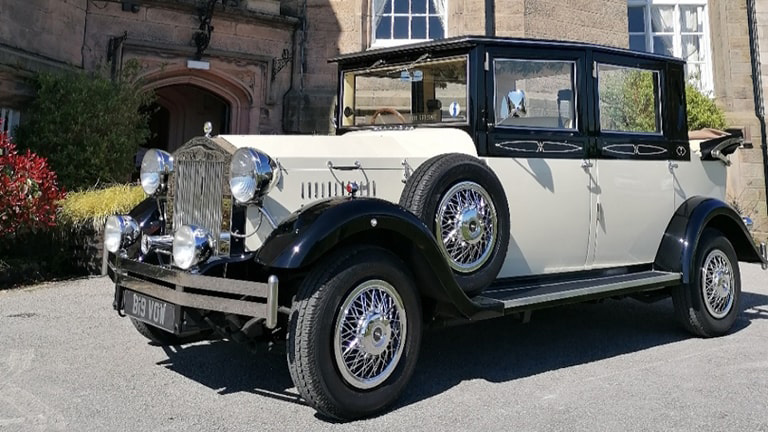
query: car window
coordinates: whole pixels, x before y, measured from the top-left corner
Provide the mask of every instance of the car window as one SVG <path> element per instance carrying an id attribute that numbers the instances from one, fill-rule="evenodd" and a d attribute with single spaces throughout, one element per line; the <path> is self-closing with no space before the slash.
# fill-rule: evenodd
<path id="1" fill-rule="evenodd" d="M 387 65 L 384 61 L 382 66 L 368 68 L 363 70 L 349 71 L 344 73 L 342 119 L 342 126 L 357 126 L 399 124 L 467 124 L 468 93 L 467 57 L 463 56 L 430 60 L 418 60 L 410 64 Z"/>
<path id="2" fill-rule="evenodd" d="M 601 130 L 608 131 L 655 133 L 661 133 L 659 83 L 659 71 L 604 64 L 598 64 L 597 71 L 599 99 L 599 113 Z"/>
<path id="3" fill-rule="evenodd" d="M 505 59 L 495 59 L 494 66 L 495 125 L 503 127 L 536 127 L 562 129 L 576 129 L 574 80 L 575 63 L 567 61 L 544 61 Z"/>

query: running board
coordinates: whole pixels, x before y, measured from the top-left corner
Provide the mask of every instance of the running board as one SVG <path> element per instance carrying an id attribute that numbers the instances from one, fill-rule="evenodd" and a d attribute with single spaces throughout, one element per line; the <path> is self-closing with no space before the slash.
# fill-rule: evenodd
<path id="1" fill-rule="evenodd" d="M 557 304 L 579 302 L 600 298 L 659 288 L 676 284 L 681 281 L 681 274 L 649 270 L 627 274 L 597 277 L 560 282 L 536 283 L 527 285 L 503 286 L 495 285 L 478 296 L 471 298 L 482 309 L 502 310 L 507 313 L 538 308 Z"/>

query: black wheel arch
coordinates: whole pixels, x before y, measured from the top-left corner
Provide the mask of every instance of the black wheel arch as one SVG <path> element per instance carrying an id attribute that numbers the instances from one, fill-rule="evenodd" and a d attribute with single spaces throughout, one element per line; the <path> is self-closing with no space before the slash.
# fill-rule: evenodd
<path id="1" fill-rule="evenodd" d="M 696 196 L 688 199 L 678 207 L 668 225 L 663 237 L 656 256 L 654 267 L 660 270 L 681 273 L 683 283 L 689 283 L 697 246 L 700 238 L 706 228 L 712 228 L 721 232 L 732 243 L 739 261 L 763 264 L 763 260 L 739 214 L 728 204 L 720 200 L 708 197 Z"/>
<path id="2" fill-rule="evenodd" d="M 414 215 L 396 204 L 376 198 L 356 198 L 347 197 L 325 200 L 303 208 L 281 223 L 266 240 L 255 256 L 255 262 L 267 268 L 278 269 L 305 270 L 336 249 L 356 244 L 380 246 L 391 251 L 401 258 L 412 271 L 421 296 L 442 303 L 452 305 L 460 316 L 470 318 L 487 313 L 500 314 L 502 311 L 488 311 L 470 300 L 457 283 L 447 262 L 439 250 L 434 237 L 425 225 Z"/>

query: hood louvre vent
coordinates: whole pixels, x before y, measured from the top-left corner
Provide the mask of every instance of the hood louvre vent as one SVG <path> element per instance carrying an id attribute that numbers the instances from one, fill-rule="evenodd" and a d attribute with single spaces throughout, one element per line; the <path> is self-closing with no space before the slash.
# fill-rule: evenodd
<path id="1" fill-rule="evenodd" d="M 301 199 L 307 201 L 344 196 L 348 195 L 346 188 L 350 182 L 344 182 L 340 183 L 335 181 L 328 181 L 324 182 L 302 182 L 300 195 Z M 360 184 L 357 196 L 376 197 L 376 181 L 372 181 Z"/>

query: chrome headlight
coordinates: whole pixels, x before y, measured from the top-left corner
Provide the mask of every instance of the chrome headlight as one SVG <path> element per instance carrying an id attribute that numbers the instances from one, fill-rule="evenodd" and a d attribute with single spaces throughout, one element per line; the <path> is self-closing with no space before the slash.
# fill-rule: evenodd
<path id="1" fill-rule="evenodd" d="M 144 190 L 148 195 L 152 195 L 159 189 L 165 185 L 164 183 L 167 175 L 173 171 L 173 157 L 167 152 L 156 149 L 150 149 L 145 154 L 142 160 L 140 172 L 140 176 L 141 184 Z"/>
<path id="2" fill-rule="evenodd" d="M 190 225 L 183 225 L 175 232 L 173 240 L 173 258 L 176 266 L 185 270 L 199 263 L 206 261 L 213 254 L 214 241 L 212 235 L 202 228 Z"/>
<path id="3" fill-rule="evenodd" d="M 138 240 L 140 233 L 140 229 L 138 224 L 131 216 L 111 216 L 107 218 L 104 231 L 104 247 L 110 252 L 114 253 L 129 246 Z"/>
<path id="4" fill-rule="evenodd" d="M 267 155 L 255 149 L 249 148 L 241 148 L 236 151 L 232 158 L 230 169 L 230 188 L 233 196 L 238 203 L 247 203 L 260 198 L 267 194 L 275 184 L 279 183 L 280 171 L 276 162 Z"/>

